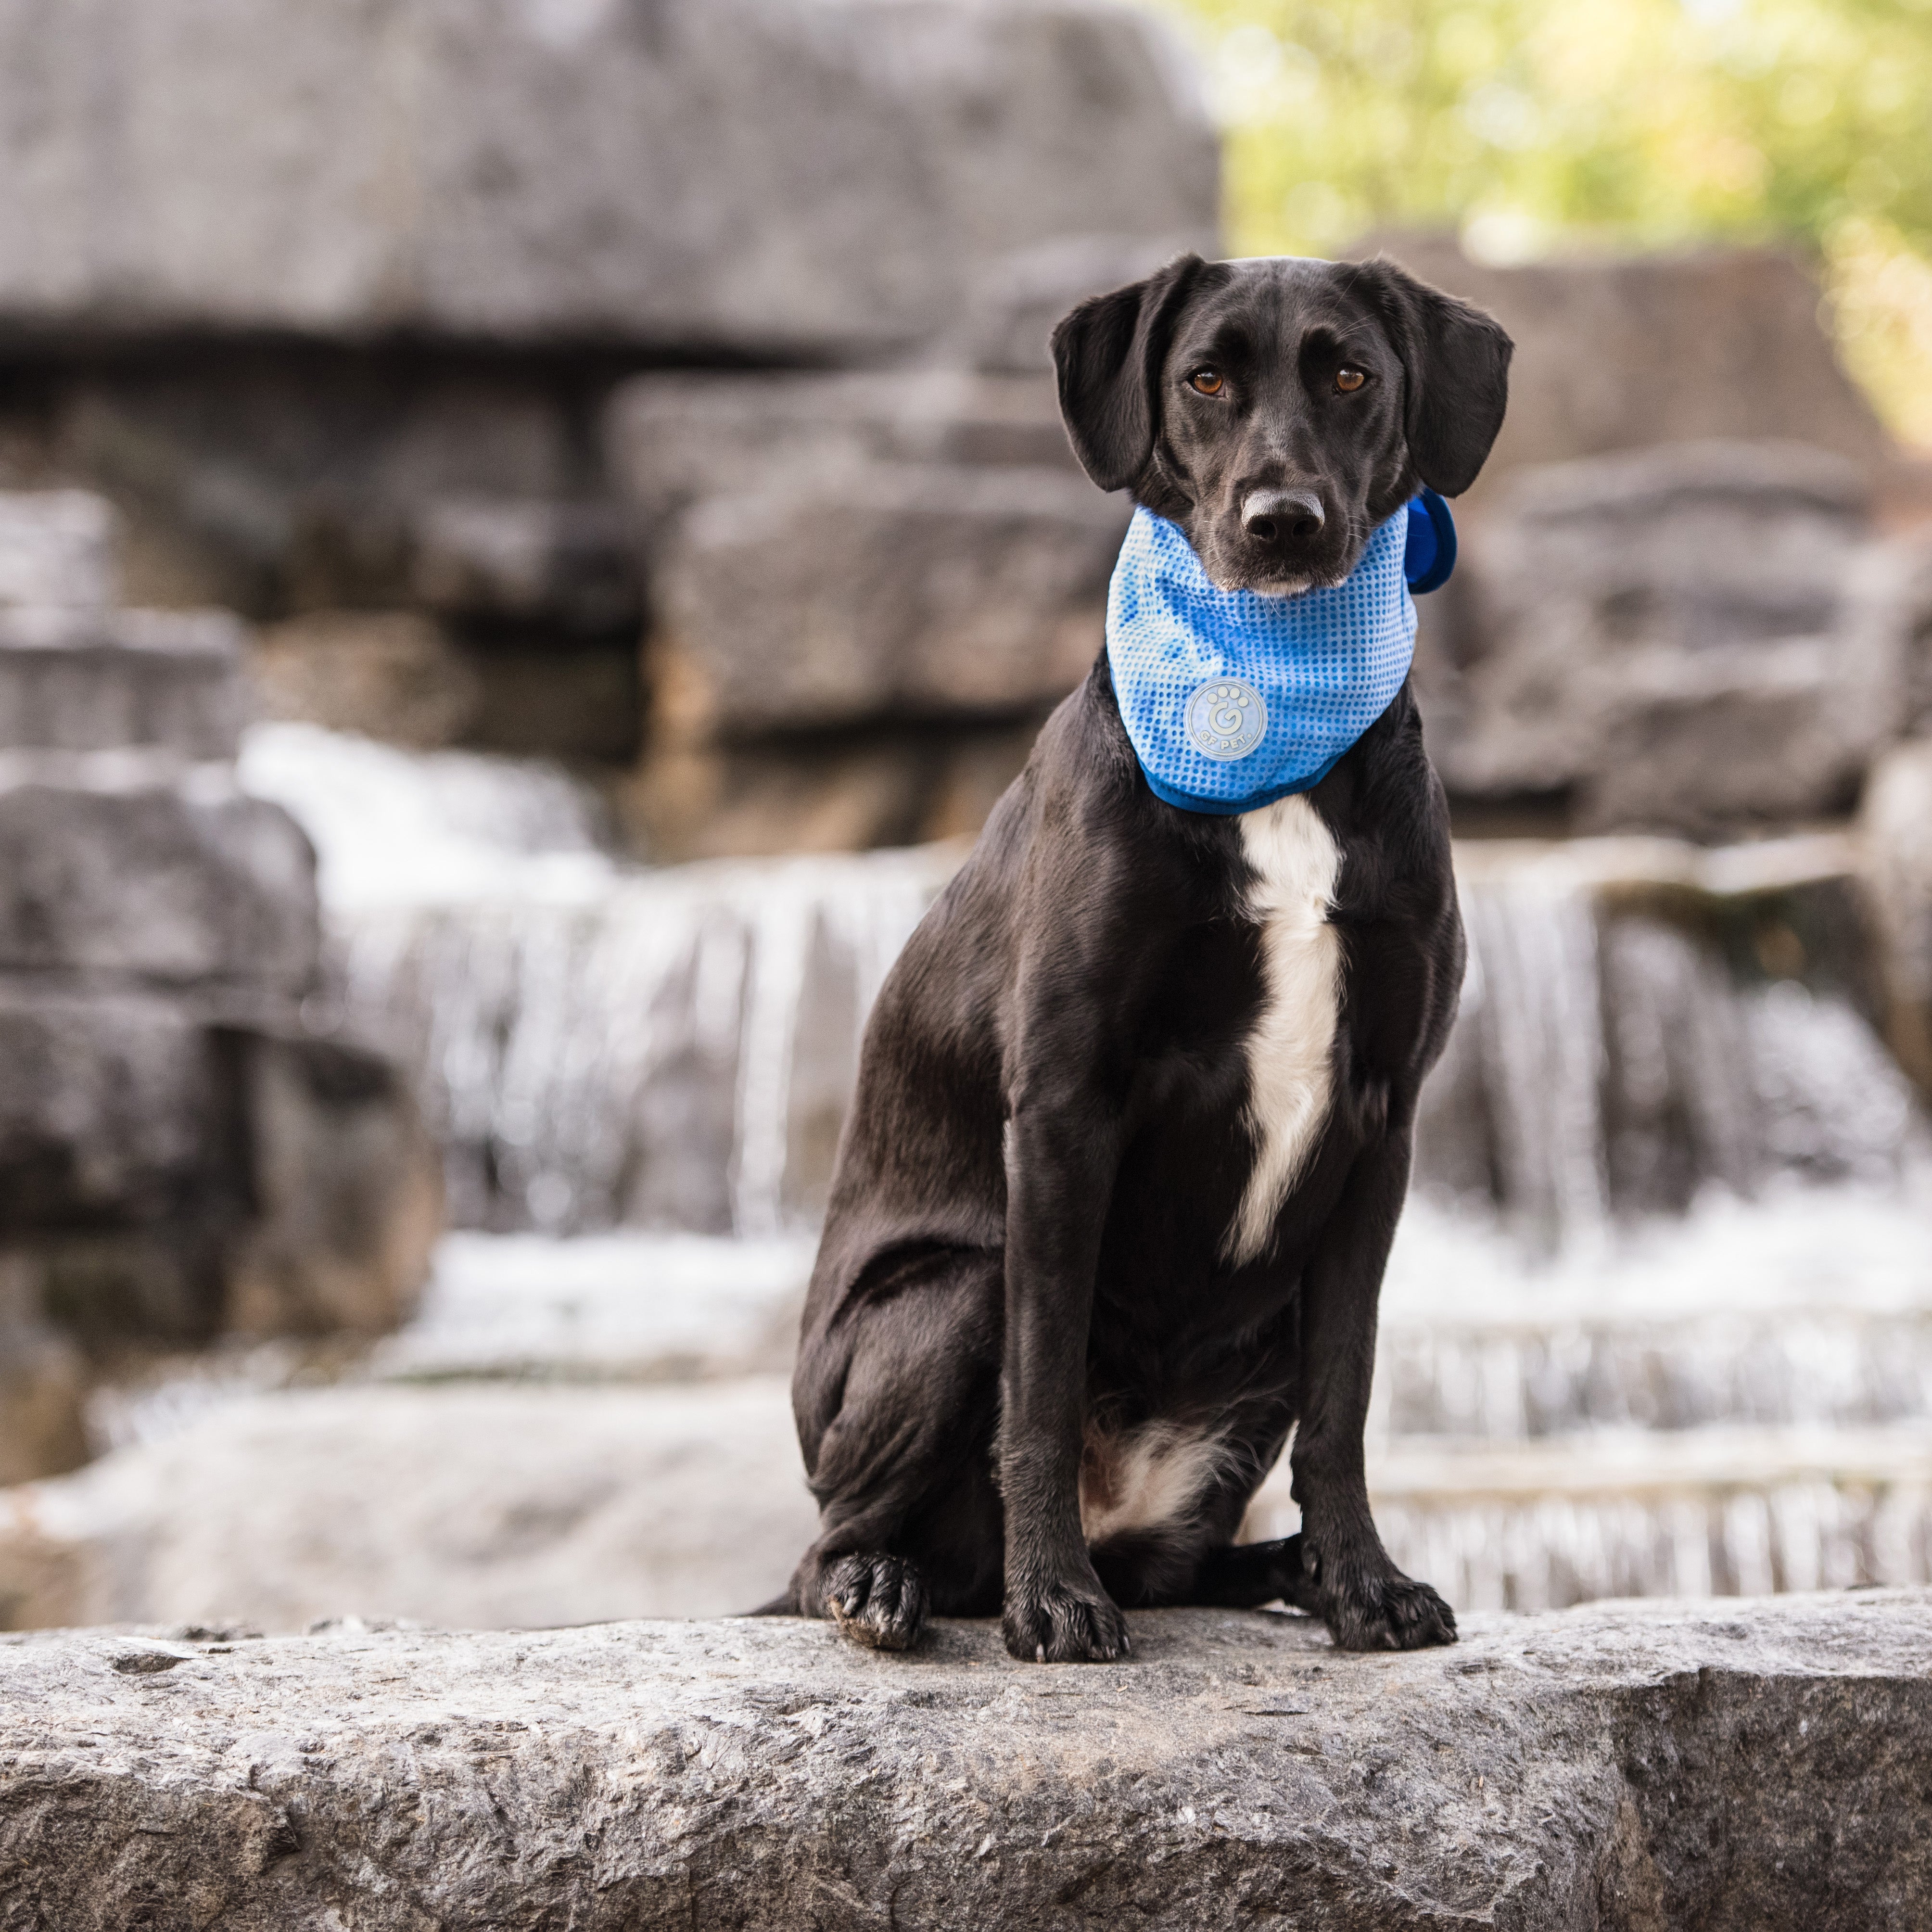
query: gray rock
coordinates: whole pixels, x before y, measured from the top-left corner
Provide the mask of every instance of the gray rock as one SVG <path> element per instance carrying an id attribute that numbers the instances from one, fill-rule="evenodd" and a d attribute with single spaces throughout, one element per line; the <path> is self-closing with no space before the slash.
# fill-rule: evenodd
<path id="1" fill-rule="evenodd" d="M 475 1636 L 339 1628 L 304 1639 L 262 1641 L 218 1630 L 74 1633 L 0 1648 L 2 1894 L 16 1917 L 50 1930 L 122 1923 L 286 1928 L 448 1924 L 730 1926 L 1057 1926 L 1418 1928 L 1476 1922 L 1516 1928 L 1896 1928 L 1916 1923 L 1932 1894 L 1932 1842 L 1923 1829 L 1922 1766 L 1932 1742 L 1932 1601 L 1904 1593 L 1474 1620 L 1458 1648 L 1396 1657 L 1340 1656 L 1308 1621 L 1259 1613 L 1166 1612 L 1132 1617 L 1136 1660 L 1116 1668 L 1013 1665 L 988 1625 L 946 1624 L 912 1658 L 856 1652 L 820 1626 L 746 1622 Z"/>
<path id="2" fill-rule="evenodd" d="M 851 474 L 706 501 L 689 514 L 659 574 L 658 670 L 677 728 L 710 739 L 730 739 L 886 718 L 998 716 L 1057 700 L 1084 676 L 1101 646 L 1106 592 L 1128 512 L 1082 480 L 1044 470 L 877 465 Z"/>
<path id="3" fill-rule="evenodd" d="M 510 356 L 476 364 L 302 350 L 285 345 L 201 356 L 128 358 L 76 376 L 50 369 L 45 377 L 62 468 L 112 496 L 124 520 L 126 594 L 134 602 L 225 605 L 264 619 L 332 608 L 372 609 L 407 605 L 418 520 L 430 502 L 462 493 L 538 499 L 566 496 L 590 487 L 573 415 L 582 407 L 554 368 Z"/>
<path id="4" fill-rule="evenodd" d="M 1856 587 L 1867 556 L 1858 473 L 1844 460 L 1787 444 L 1692 443 L 1522 472 L 1497 500 L 1472 541 L 1461 605 L 1447 614 L 1450 641 L 1426 661 L 1423 674 L 1434 751 L 1452 792 L 1474 798 L 1558 792 L 1570 796 L 1576 830 L 1654 827 L 1708 832 L 1727 825 L 1814 817 L 1847 807 L 1867 760 L 1900 728 L 1907 641 L 1898 623 Z"/>
<path id="5" fill-rule="evenodd" d="M 1098 234 L 1057 240 L 1016 253 L 998 264 L 976 286 L 966 319 L 948 346 L 965 365 L 986 371 L 1044 373 L 1052 369 L 1048 340 L 1053 326 L 1081 300 L 1142 278 L 1178 254 L 1200 246 L 1198 234 L 1155 237 Z"/>
<path id="6" fill-rule="evenodd" d="M 82 1408 L 86 1379 L 80 1354 L 73 1343 L 51 1329 L 41 1319 L 33 1270 L 24 1256 L 0 1253 L 0 1485 L 18 1484 L 76 1468 L 89 1457 Z M 4 1586 L 0 1586 L 0 1628 L 18 1627 L 11 1622 Z"/>
<path id="7" fill-rule="evenodd" d="M 1906 639 L 1905 707 L 1907 728 L 1920 734 L 1932 733 L 1932 502 L 1919 526 L 1888 539 L 1873 555 L 1858 580 L 1859 616 L 1862 622 L 1898 633 Z"/>
<path id="8" fill-rule="evenodd" d="M 178 1000 L 146 993 L 95 993 L 10 978 L 0 980 L 0 1060 L 8 1072 L 0 1088 L 0 1222 L 14 1238 L 26 1231 L 164 1220 L 196 1195 L 214 1188 L 222 1163 L 224 1120 L 220 1082 L 202 1025 Z"/>
<path id="9" fill-rule="evenodd" d="M 415 748 L 436 749 L 460 741 L 472 728 L 483 700 L 476 668 L 430 617 L 408 610 L 320 611 L 262 628 L 250 655 L 250 670 L 266 717 L 276 722 L 310 723 Z"/>
<path id="10" fill-rule="evenodd" d="M 1777 439 L 1804 442 L 1854 460 L 1868 472 L 1885 457 L 1888 442 L 1868 404 L 1839 367 L 1820 315 L 1820 290 L 1792 257 L 1773 252 L 1716 250 L 1623 256 L 1595 256 L 1500 267 L 1471 262 L 1450 238 L 1390 235 L 1383 245 L 1418 274 L 1491 310 L 1514 338 L 1508 418 L 1470 501 L 1480 506 L 1517 467 L 1671 442 L 1717 439 Z"/>
<path id="11" fill-rule="evenodd" d="M 1183 60 L 1161 30 L 1126 9 L 1080 0 L 879 7 L 855 1 L 664 0 L 642 9 L 596 0 L 488 9 L 416 0 L 392 16 L 304 0 L 267 16 L 232 0 L 174 0 L 46 15 L 26 0 L 0 8 L 0 64 L 13 105 L 0 123 L 0 166 L 14 186 L 0 217 L 0 317 L 16 328 L 120 336 L 157 330 L 286 331 L 357 341 L 395 330 L 521 342 L 602 340 L 795 352 L 899 345 L 950 322 L 979 277 L 1014 253 L 1078 233 L 1206 236 L 1214 225 L 1215 142 Z"/>
<path id="12" fill-rule="evenodd" d="M 22 606 L 98 609 L 114 602 L 117 583 L 115 514 L 106 501 L 84 491 L 71 490 L 0 494 L 0 609 Z"/>
<path id="13" fill-rule="evenodd" d="M 632 848 L 656 862 L 769 854 L 861 850 L 974 838 L 1000 794 L 1023 767 L 1043 721 L 1043 712 L 1011 719 L 888 724 L 856 732 L 790 735 L 748 743 L 657 743 L 618 793 L 617 808 Z"/>
<path id="14" fill-rule="evenodd" d="M 250 1220 L 236 1240 L 228 1264 L 226 1325 L 233 1333 L 256 1336 L 376 1334 L 392 1329 L 410 1312 L 429 1273 L 430 1252 L 443 1226 L 441 1161 L 399 1069 L 386 1059 L 344 1042 L 232 1030 L 225 1037 L 240 1090 L 241 1139 L 247 1150 Z"/>
<path id="15" fill-rule="evenodd" d="M 658 374 L 633 378 L 614 391 L 605 414 L 605 442 L 612 473 L 650 532 L 704 498 L 752 494 L 776 474 L 808 478 L 861 469 L 869 464 L 1046 466 L 1080 475 L 1060 421 L 1052 376 L 1036 373 L 979 374 L 944 369 L 839 375 Z"/>
<path id="16" fill-rule="evenodd" d="M 182 994 L 82 992 L 72 982 L 14 975 L 0 979 L 0 1060 L 9 1072 L 0 1100 L 0 1224 L 8 1245 L 0 1264 L 25 1270 L 26 1330 L 44 1313 L 98 1349 L 143 1337 L 200 1342 L 224 1324 L 252 1336 L 382 1332 L 412 1305 L 442 1222 L 439 1158 L 394 1067 L 364 1051 L 286 1030 L 212 1023 L 204 1004 Z"/>
<path id="17" fill-rule="evenodd" d="M 1873 911 L 1882 938 L 1882 968 L 1890 1044 L 1924 1092 L 1932 1096 L 1932 739 L 1921 738 L 1893 748 L 1876 761 L 1868 783 L 1862 814 L 1862 849 Z"/>
<path id="18" fill-rule="evenodd" d="M 128 610 L 84 612 L 43 607 L 0 611 L 0 746 L 88 752 L 137 746 L 160 746 L 190 760 L 231 760 L 250 706 L 243 674 L 242 626 L 225 612 Z"/>
<path id="19" fill-rule="evenodd" d="M 620 391 L 608 419 L 613 466 L 654 537 L 652 586 L 656 740 L 661 751 L 886 719 L 1008 717 L 1058 700 L 1086 672 L 1100 645 L 1105 595 L 1128 509 L 1091 489 L 1072 462 L 1048 378 L 920 372 L 884 377 L 645 378 Z"/>
<path id="20" fill-rule="evenodd" d="M 548 620 L 578 631 L 608 630 L 635 620 L 639 608 L 634 540 L 629 519 L 615 503 L 458 497 L 430 504 L 417 526 L 412 579 L 415 592 L 428 607 L 458 617 L 528 622 Z"/>
<path id="21" fill-rule="evenodd" d="M 313 852 L 301 830 L 280 808 L 241 794 L 217 767 L 181 778 L 140 752 L 63 753 L 0 752 L 0 968 L 17 972 L 66 969 L 188 984 L 217 980 L 298 993 L 314 975 L 319 943 Z"/>

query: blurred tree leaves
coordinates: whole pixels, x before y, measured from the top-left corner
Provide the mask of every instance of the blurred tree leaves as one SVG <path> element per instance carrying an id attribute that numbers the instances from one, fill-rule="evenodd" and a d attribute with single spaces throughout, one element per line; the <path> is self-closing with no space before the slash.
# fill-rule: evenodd
<path id="1" fill-rule="evenodd" d="M 1198 46 L 1228 137 L 1227 242 L 1235 252 L 1332 252 L 1372 227 L 1397 224 L 1459 228 L 1471 250 L 1492 260 L 1524 259 L 1584 244 L 1666 247 L 1702 241 L 1795 242 L 1816 261 L 1845 359 L 1898 434 L 1932 444 L 1932 0 L 1160 0 Z"/>

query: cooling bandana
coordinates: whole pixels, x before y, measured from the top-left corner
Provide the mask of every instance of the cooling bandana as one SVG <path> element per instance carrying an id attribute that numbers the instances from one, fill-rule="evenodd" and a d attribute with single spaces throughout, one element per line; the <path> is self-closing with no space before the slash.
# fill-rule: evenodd
<path id="1" fill-rule="evenodd" d="M 1418 620 L 1412 596 L 1440 587 L 1454 567 L 1456 538 L 1447 504 L 1427 489 L 1374 531 L 1359 562 L 1341 585 L 1283 598 L 1214 586 L 1180 527 L 1142 508 L 1136 509 L 1111 582 L 1107 623 L 1108 658 L 1120 712 L 1150 788 L 1166 803 L 1192 812 L 1232 816 L 1315 786 L 1388 708 L 1409 670 Z"/>

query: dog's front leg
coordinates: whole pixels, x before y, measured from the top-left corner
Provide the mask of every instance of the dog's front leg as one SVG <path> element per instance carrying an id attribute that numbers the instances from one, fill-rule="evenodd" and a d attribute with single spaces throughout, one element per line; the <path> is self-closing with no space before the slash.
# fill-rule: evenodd
<path id="1" fill-rule="evenodd" d="M 1086 1396 L 1087 1358 L 1095 1268 L 1118 1157 L 1118 1127 L 1085 1104 L 1064 1100 L 1015 1106 L 1005 1136 L 1008 1209 L 999 1466 L 1004 1512 L 1004 1637 L 1009 1651 L 1022 1659 L 1058 1661 L 1111 1660 L 1130 1648 L 1124 1620 L 1096 1575 L 1082 1531 L 1078 1492 Z"/>
<path id="2" fill-rule="evenodd" d="M 1339 1646 L 1349 1649 L 1409 1648 L 1455 1641 L 1454 1614 L 1432 1588 L 1406 1577 L 1388 1558 L 1372 1520 L 1366 1488 L 1364 1438 L 1370 1398 L 1381 1282 L 1408 1185 L 1411 1138 L 1406 1131 L 1392 1131 L 1360 1155 L 1303 1277 L 1300 1324 L 1301 1399 L 1291 1461 L 1293 1496 L 1303 1511 L 1300 1547 L 1303 1586 L 1290 1600 L 1322 1616 Z"/>

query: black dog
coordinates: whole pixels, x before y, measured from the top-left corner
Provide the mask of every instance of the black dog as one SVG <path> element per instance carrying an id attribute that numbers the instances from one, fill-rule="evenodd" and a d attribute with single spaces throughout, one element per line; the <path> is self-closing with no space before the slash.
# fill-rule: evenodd
<path id="1" fill-rule="evenodd" d="M 1343 1646 L 1408 1648 L 1454 1640 L 1451 1610 L 1385 1555 L 1366 1502 L 1363 1445 L 1381 1278 L 1406 1189 L 1418 1090 L 1449 1028 L 1464 966 L 1444 802 L 1408 686 L 1316 788 L 1237 818 L 1180 811 L 1150 792 L 1120 718 L 1105 656 L 1045 727 L 1031 759 L 890 974 L 871 1019 L 805 1318 L 794 1404 L 822 1529 L 778 1608 L 832 1618 L 865 1644 L 909 1646 L 928 1613 L 1003 1616 L 1006 1646 L 1021 1658 L 1113 1659 L 1129 1648 L 1120 1605 L 1292 1604 L 1321 1616 Z M 1063 416 L 1087 473 L 1180 525 L 1216 584 L 1282 593 L 1339 583 L 1421 482 L 1453 496 L 1474 480 L 1502 424 L 1511 344 L 1492 320 L 1393 266 L 1184 257 L 1144 281 L 1080 304 L 1053 333 Z M 1236 1544 L 1245 1508 L 1290 1434 L 1301 1534 L 1276 1544 Z"/>

